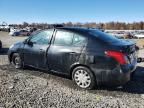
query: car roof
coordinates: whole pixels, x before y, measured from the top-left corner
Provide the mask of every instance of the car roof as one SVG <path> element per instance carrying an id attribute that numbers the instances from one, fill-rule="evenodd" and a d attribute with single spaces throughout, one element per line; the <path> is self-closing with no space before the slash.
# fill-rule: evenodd
<path id="1" fill-rule="evenodd" d="M 59 28 L 54 28 L 60 30 L 65 30 L 78 33 L 87 34 L 89 32 L 90 28 L 86 28 L 78 27 L 57 27 Z"/>
<path id="2" fill-rule="evenodd" d="M 59 30 L 63 30 L 76 33 L 84 35 L 90 34 L 88 33 L 92 30 L 96 30 L 101 31 L 99 29 L 93 28 L 79 27 L 55 27 L 57 28 L 52 28 L 50 29 Z M 41 30 L 34 33 L 36 33 L 47 30 L 51 30 L 49 29 L 44 29 L 46 30 Z"/>

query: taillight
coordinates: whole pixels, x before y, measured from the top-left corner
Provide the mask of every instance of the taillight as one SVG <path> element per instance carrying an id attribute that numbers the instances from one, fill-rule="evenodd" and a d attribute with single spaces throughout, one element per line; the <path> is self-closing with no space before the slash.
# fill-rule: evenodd
<path id="1" fill-rule="evenodd" d="M 127 62 L 127 58 L 125 54 L 121 52 L 115 51 L 106 51 L 105 54 L 110 57 L 114 58 L 116 61 L 122 65 L 127 64 L 128 60 Z"/>

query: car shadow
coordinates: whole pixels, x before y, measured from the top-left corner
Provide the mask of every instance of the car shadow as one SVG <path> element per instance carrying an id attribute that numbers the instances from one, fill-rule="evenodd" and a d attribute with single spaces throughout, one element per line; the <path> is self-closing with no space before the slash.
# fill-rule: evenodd
<path id="1" fill-rule="evenodd" d="M 71 79 L 71 77 L 65 74 L 58 73 L 49 71 L 43 70 L 38 69 L 27 66 L 22 70 L 28 71 L 26 70 L 31 71 L 38 71 L 42 74 L 47 74 L 54 75 L 55 76 L 64 78 L 72 80 Z"/>
<path id="2" fill-rule="evenodd" d="M 102 90 L 111 91 L 116 91 L 129 93 L 136 94 L 144 94 L 144 67 L 142 67 L 138 66 L 135 72 L 132 74 L 131 79 L 129 82 L 124 85 L 120 87 L 106 87 L 100 86 L 102 87 L 97 87 L 93 90 L 89 90 L 89 92 L 96 94 L 97 92 Z M 42 74 L 46 73 L 47 74 L 53 75 L 60 78 L 63 77 L 61 78 L 66 78 L 68 80 L 71 80 L 71 76 L 70 78 L 69 76 L 56 73 L 44 71 L 39 70 L 40 73 Z M 81 89 L 74 85 L 76 84 L 73 83 L 69 84 L 70 82 L 68 81 L 69 83 L 62 83 L 66 86 L 70 87 L 72 89 L 79 89 L 79 90 Z M 32 67 L 27 67 L 26 70 L 38 71 L 38 69 L 30 68 Z"/>
<path id="3" fill-rule="evenodd" d="M 98 87 L 93 90 L 88 90 L 88 92 L 95 94 L 100 93 L 98 94 L 105 95 L 117 96 L 118 91 L 120 93 L 118 94 L 125 93 L 140 94 L 144 94 L 144 67 L 142 67 L 138 66 L 136 70 L 133 74 L 131 78 L 131 82 L 130 80 L 128 83 L 121 87 L 114 88 L 110 87 Z M 61 85 L 66 86 L 72 89 L 76 89 L 82 91 L 85 89 L 81 89 L 77 86 L 73 82 L 69 76 L 56 73 L 44 71 L 36 69 L 30 67 L 26 67 L 26 68 L 22 70 L 22 72 L 25 71 L 24 74 L 26 73 L 30 73 L 28 74 L 39 77 L 46 79 L 48 79 L 50 74 L 51 75 L 50 77 L 55 80 L 58 80 L 58 83 L 63 84 Z M 6 65 L 8 66 L 0 66 L 3 70 L 7 70 L 12 72 L 16 72 L 16 68 L 15 70 L 12 66 Z M 49 75 L 47 75 L 48 73 Z"/>
<path id="4" fill-rule="evenodd" d="M 9 48 L 3 48 L 1 49 L 0 50 L 0 55 L 7 55 Z"/>

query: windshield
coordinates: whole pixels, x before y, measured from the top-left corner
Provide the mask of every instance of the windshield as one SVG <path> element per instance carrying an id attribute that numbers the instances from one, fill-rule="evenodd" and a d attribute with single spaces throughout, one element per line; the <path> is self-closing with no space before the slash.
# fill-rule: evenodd
<path id="1" fill-rule="evenodd" d="M 114 36 L 112 36 L 106 33 L 102 32 L 98 30 L 90 30 L 89 33 L 90 34 L 98 38 L 99 39 L 103 40 L 105 42 L 109 43 L 120 42 L 120 40 Z"/>

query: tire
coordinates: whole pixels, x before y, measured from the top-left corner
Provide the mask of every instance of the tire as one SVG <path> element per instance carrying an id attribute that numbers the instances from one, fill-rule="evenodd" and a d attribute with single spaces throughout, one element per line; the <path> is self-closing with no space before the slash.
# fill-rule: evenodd
<path id="1" fill-rule="evenodd" d="M 14 53 L 12 56 L 12 63 L 15 67 L 17 69 L 22 69 L 23 68 L 22 61 L 19 54 L 18 53 Z"/>
<path id="2" fill-rule="evenodd" d="M 91 70 L 86 67 L 80 66 L 78 67 L 77 67 L 73 70 L 72 74 L 72 78 L 73 80 L 80 88 L 85 89 L 89 89 L 89 90 L 94 88 L 96 85 L 95 86 L 96 82 L 95 77 Z"/>

